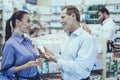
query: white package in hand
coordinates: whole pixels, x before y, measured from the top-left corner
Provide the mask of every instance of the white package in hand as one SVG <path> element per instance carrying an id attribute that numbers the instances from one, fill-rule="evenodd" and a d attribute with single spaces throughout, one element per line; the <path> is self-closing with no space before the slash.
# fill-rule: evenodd
<path id="1" fill-rule="evenodd" d="M 43 46 L 38 46 L 38 48 L 42 51 L 40 52 L 45 53 L 45 50 Z"/>
<path id="2" fill-rule="evenodd" d="M 45 55 L 45 50 L 43 46 L 38 46 L 38 47 L 44 55 L 48 58 L 50 57 L 46 54 Z"/>

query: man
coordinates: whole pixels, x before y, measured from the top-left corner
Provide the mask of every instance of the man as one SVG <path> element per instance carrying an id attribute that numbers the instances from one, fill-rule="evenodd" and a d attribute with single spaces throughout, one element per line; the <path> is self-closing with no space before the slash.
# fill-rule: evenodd
<path id="1" fill-rule="evenodd" d="M 98 13 L 99 19 L 102 24 L 102 28 L 101 31 L 103 38 L 108 39 L 106 40 L 114 41 L 115 33 L 115 24 L 112 19 L 111 19 L 109 15 L 110 15 L 108 10 L 105 8 L 103 8 L 99 10 Z"/>
<path id="2" fill-rule="evenodd" d="M 51 61 L 53 61 L 58 64 L 61 69 L 62 79 L 63 80 L 88 80 L 88 78 L 95 62 L 97 53 L 97 49 L 96 44 L 92 36 L 84 30 L 80 24 L 80 17 L 79 10 L 74 6 L 66 6 L 62 9 L 61 18 L 61 22 L 64 27 L 64 29 L 68 36 L 68 38 L 63 45 L 61 51 L 61 58 L 58 59 L 54 57 L 54 56 L 51 51 L 50 51 L 46 48 L 45 47 L 45 52 L 41 52 L 42 56 L 47 59 Z"/>
<path id="3" fill-rule="evenodd" d="M 102 28 L 101 26 L 100 31 L 98 31 L 96 30 L 95 32 L 91 31 L 90 30 L 91 34 L 99 35 L 98 36 L 109 41 L 114 41 L 115 33 L 115 29 L 116 31 L 115 26 L 116 26 L 112 19 L 111 19 L 109 15 L 110 15 L 109 11 L 105 8 L 101 8 L 103 9 L 99 9 L 98 12 L 99 20 L 102 25 Z M 83 27 L 85 27 L 84 25 Z M 88 28 L 88 30 L 89 30 L 89 29 Z"/>

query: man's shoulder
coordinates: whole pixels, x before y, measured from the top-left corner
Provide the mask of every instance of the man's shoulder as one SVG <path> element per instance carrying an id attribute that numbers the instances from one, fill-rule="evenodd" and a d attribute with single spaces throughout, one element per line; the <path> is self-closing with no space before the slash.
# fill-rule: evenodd
<path id="1" fill-rule="evenodd" d="M 115 22 L 110 18 L 109 18 L 106 23 L 107 24 L 111 24 L 115 25 Z"/>
<path id="2" fill-rule="evenodd" d="M 83 31 L 82 35 L 81 33 L 81 38 L 86 39 L 93 39 L 93 36 L 87 32 L 85 31 Z"/>

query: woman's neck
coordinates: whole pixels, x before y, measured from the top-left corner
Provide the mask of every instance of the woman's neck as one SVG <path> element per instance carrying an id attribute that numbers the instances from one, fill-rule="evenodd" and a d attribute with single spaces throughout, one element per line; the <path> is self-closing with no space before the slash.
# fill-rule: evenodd
<path id="1" fill-rule="evenodd" d="M 21 37 L 23 34 L 20 30 L 16 29 L 15 28 L 14 32 L 18 33 Z"/>

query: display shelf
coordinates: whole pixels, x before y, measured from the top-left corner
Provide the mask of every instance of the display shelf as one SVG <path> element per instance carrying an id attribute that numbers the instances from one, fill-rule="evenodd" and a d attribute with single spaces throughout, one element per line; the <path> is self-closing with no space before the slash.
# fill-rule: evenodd
<path id="1" fill-rule="evenodd" d="M 86 19 L 86 21 L 98 21 L 98 19 L 96 18 L 92 18 L 90 19 Z"/>
<path id="2" fill-rule="evenodd" d="M 120 21 L 115 21 L 116 25 L 119 25 L 120 27 Z"/>
<path id="3" fill-rule="evenodd" d="M 61 79 L 61 73 L 59 71 L 58 73 L 54 73 L 44 74 L 41 75 L 41 79 L 45 80 L 48 79 Z"/>
<path id="4" fill-rule="evenodd" d="M 114 5 L 120 5 L 120 1 L 119 3 L 115 2 L 117 3 L 106 3 L 105 6 L 109 5 L 113 6 Z"/>
<path id="5" fill-rule="evenodd" d="M 99 24 L 98 21 L 98 17 L 97 13 L 99 9 L 103 7 L 104 5 L 99 4 L 95 5 L 94 4 L 92 5 L 85 5 L 84 9 L 81 15 L 82 15 L 81 19 L 82 18 L 81 20 L 87 24 Z"/>
<path id="6" fill-rule="evenodd" d="M 110 14 L 120 14 L 120 11 L 113 11 L 115 12 L 111 11 Z"/>
<path id="7" fill-rule="evenodd" d="M 120 23 L 120 21 L 115 21 L 115 23 Z"/>
<path id="8" fill-rule="evenodd" d="M 99 55 L 98 53 L 97 58 L 97 59 L 101 59 L 102 61 L 102 67 L 103 69 L 101 75 L 102 73 L 102 80 L 105 80 L 106 78 L 106 60 L 107 46 L 107 40 L 99 38 L 95 38 L 97 44 L 98 50 Z M 100 53 L 101 53 L 101 54 L 100 55 Z"/>
<path id="9" fill-rule="evenodd" d="M 84 11 L 83 13 L 95 14 L 97 13 L 97 10 L 94 10 L 90 11 Z"/>

